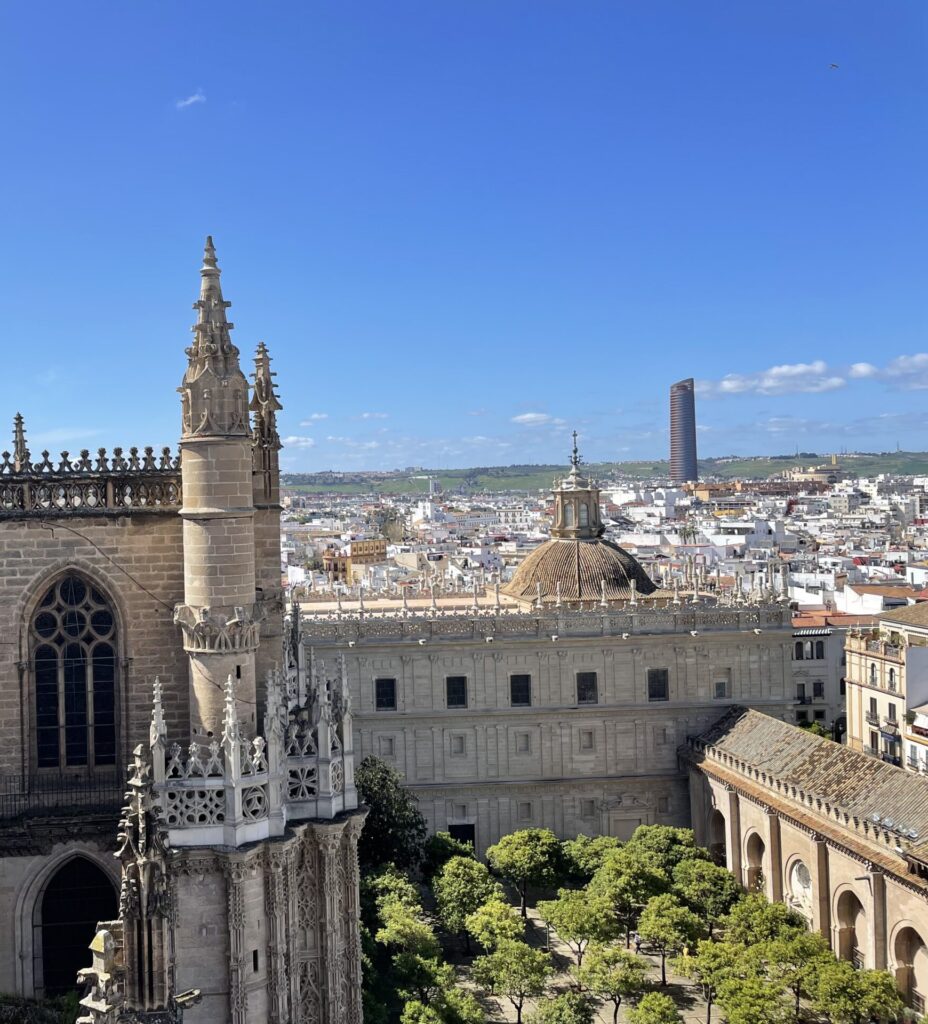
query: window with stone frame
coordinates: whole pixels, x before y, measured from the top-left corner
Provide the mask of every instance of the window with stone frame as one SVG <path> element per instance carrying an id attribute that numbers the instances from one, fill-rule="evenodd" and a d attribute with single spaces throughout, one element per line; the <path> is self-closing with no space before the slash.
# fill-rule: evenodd
<path id="1" fill-rule="evenodd" d="M 510 676 L 510 692 L 511 706 L 516 707 L 526 707 L 531 706 L 531 674 L 514 674 Z"/>
<path id="2" fill-rule="evenodd" d="M 68 573 L 47 589 L 32 617 L 29 633 L 35 721 L 35 765 L 39 770 L 114 766 L 117 761 L 117 673 L 116 620 L 109 601 L 99 590 L 77 574 Z"/>
<path id="3" fill-rule="evenodd" d="M 665 701 L 669 699 L 669 671 L 665 668 L 651 668 L 647 670 L 647 688 L 649 701 Z"/>
<path id="4" fill-rule="evenodd" d="M 597 672 L 578 672 L 576 675 L 576 695 L 578 704 L 594 704 L 598 703 L 598 697 Z"/>
<path id="5" fill-rule="evenodd" d="M 375 706 L 376 710 L 396 710 L 397 706 L 396 691 L 396 678 L 377 678 L 375 681 Z"/>
<path id="6" fill-rule="evenodd" d="M 446 679 L 446 706 L 449 708 L 467 708 L 467 676 L 448 676 Z"/>

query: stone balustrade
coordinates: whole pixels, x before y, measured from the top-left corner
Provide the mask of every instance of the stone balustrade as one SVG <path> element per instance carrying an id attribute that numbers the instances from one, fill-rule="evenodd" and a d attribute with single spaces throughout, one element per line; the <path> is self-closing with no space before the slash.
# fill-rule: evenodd
<path id="1" fill-rule="evenodd" d="M 186 747 L 167 743 L 160 685 L 156 679 L 150 743 L 153 784 L 170 847 L 221 845 L 235 847 L 285 833 L 287 822 L 315 818 L 328 819 L 357 807 L 353 760 L 352 717 L 344 681 L 327 680 L 319 673 L 312 682 L 310 699 L 302 706 L 292 703 L 280 672 L 269 674 L 263 736 L 245 737 L 237 720 L 234 684 L 230 676 L 226 686 L 223 736 L 206 744 L 195 742 Z"/>
<path id="2" fill-rule="evenodd" d="M 170 448 L 163 448 L 159 457 L 150 446 L 141 452 L 133 446 L 126 457 L 122 448 L 114 448 L 111 457 L 102 447 L 93 458 L 85 448 L 77 460 L 72 460 L 69 452 L 63 451 L 57 461 L 51 459 L 48 451 L 42 451 L 42 460 L 33 462 L 27 451 L 19 459 L 6 452 L 0 453 L 0 516 L 82 514 L 110 511 L 128 512 L 139 511 L 177 510 L 182 502 L 180 455 L 172 455 Z"/>

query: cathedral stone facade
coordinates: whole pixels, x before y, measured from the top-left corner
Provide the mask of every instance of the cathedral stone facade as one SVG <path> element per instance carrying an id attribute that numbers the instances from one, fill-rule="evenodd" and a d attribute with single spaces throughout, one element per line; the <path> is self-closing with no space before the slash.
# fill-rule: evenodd
<path id="1" fill-rule="evenodd" d="M 278 404 L 267 349 L 259 344 L 251 385 L 240 368 L 212 241 L 207 240 L 193 337 L 181 386 L 181 453 L 128 450 L 32 455 L 22 417 L 14 421 L 13 451 L 0 455 L 0 905 L 9 924 L 9 941 L 0 945 L 0 991 L 41 996 L 69 990 L 80 967 L 88 990 L 83 1021 L 147 1020 L 316 1022 L 361 1021 L 356 842 L 363 821 L 354 787 L 352 710 L 343 670 L 303 672 L 299 643 L 284 622 L 279 546 Z"/>

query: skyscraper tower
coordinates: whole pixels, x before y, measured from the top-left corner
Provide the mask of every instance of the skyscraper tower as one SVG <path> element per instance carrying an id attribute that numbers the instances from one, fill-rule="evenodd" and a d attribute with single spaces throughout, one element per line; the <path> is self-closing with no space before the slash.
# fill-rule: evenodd
<path id="1" fill-rule="evenodd" d="M 672 482 L 676 484 L 698 480 L 696 433 L 694 383 L 693 377 L 672 384 L 670 391 L 670 469 Z"/>

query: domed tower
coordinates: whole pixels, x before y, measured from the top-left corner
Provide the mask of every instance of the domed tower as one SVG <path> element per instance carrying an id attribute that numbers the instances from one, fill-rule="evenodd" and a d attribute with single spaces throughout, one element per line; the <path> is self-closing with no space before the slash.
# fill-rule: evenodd
<path id="1" fill-rule="evenodd" d="M 604 527 L 601 518 L 598 487 L 582 473 L 575 431 L 569 473 L 554 490 L 555 507 L 551 538 L 528 556 L 503 591 L 512 597 L 537 604 L 618 601 L 652 594 L 658 589 L 638 561 L 630 554 L 603 537 Z"/>
<path id="2" fill-rule="evenodd" d="M 182 471 L 185 601 L 175 609 L 175 621 L 181 625 L 190 666 L 190 729 L 195 737 L 219 736 L 222 731 L 225 682 L 232 676 L 239 720 L 256 725 L 255 653 L 258 645 L 259 617 L 256 605 L 252 438 L 249 427 L 247 382 L 239 364 L 239 351 L 232 342 L 225 310 L 232 304 L 224 300 L 212 237 L 206 239 L 193 343 L 186 351 L 189 363 L 179 390 L 182 403 L 181 467 Z"/>

